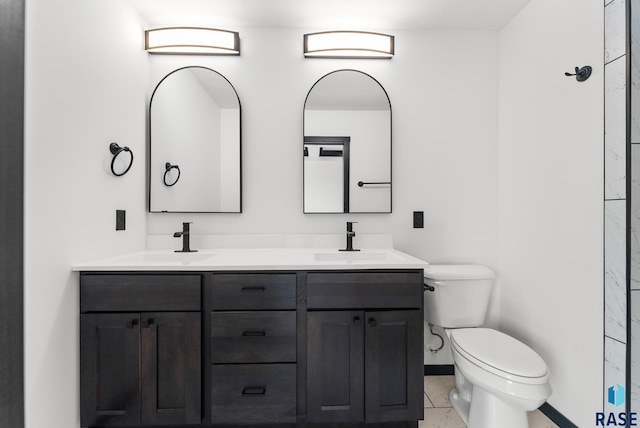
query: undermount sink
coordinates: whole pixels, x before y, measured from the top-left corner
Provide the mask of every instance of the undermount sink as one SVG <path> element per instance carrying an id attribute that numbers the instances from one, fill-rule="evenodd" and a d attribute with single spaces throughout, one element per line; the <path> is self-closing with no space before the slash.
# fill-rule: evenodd
<path id="1" fill-rule="evenodd" d="M 129 255 L 118 259 L 119 262 L 135 264 L 138 263 L 180 263 L 184 264 L 193 263 L 200 263 L 214 256 L 214 253 L 202 252 L 193 252 L 189 253 L 183 252 L 163 252 L 161 253 L 142 253 Z"/>
<path id="2" fill-rule="evenodd" d="M 381 261 L 397 259 L 397 256 L 391 253 L 383 252 L 346 251 L 335 252 L 328 252 L 314 253 L 314 260 L 317 261 Z"/>

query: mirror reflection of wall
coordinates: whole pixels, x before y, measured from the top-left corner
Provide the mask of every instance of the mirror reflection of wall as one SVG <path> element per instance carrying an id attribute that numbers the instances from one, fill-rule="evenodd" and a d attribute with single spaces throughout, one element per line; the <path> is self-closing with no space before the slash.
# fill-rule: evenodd
<path id="1" fill-rule="evenodd" d="M 362 72 L 354 70 L 339 70 L 328 74 L 316 82 L 307 95 L 304 110 L 304 148 L 310 149 L 309 138 L 324 139 L 349 137 L 349 157 L 339 159 L 304 156 L 304 213 L 391 213 L 391 107 L 386 91 L 374 78 Z M 342 181 L 344 186 L 328 185 L 332 182 Z M 346 198 L 339 208 L 340 198 Z M 340 168 L 341 163 L 344 168 L 340 177 Z M 336 190 L 329 191 L 330 187 Z"/>
<path id="2" fill-rule="evenodd" d="M 150 201 L 149 208 L 151 212 L 241 212 L 240 127 L 240 103 L 236 91 L 226 78 L 213 70 L 203 67 L 185 67 L 170 73 L 157 86 L 152 96 L 150 107 Z M 167 163 L 179 165 L 180 179 L 171 186 L 165 184 Z"/>

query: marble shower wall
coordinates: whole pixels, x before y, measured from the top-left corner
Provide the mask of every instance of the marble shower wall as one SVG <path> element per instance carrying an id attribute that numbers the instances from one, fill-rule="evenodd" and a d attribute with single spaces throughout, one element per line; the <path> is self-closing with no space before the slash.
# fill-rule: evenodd
<path id="1" fill-rule="evenodd" d="M 605 412 L 621 410 L 608 402 L 607 388 L 618 385 L 627 388 L 626 358 L 627 352 L 627 175 L 627 60 L 627 1 L 631 1 L 640 4 L 639 0 L 605 0 L 605 50 L 604 54 L 605 74 L 605 130 L 604 147 L 605 151 L 604 240 L 605 245 L 604 264 L 605 275 L 604 280 L 605 313 L 604 326 L 604 347 L 605 351 L 604 366 L 603 407 Z"/>

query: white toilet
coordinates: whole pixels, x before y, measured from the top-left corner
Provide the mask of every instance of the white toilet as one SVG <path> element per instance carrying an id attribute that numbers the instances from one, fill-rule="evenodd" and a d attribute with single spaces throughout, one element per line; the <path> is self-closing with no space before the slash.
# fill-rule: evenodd
<path id="1" fill-rule="evenodd" d="M 490 268 L 480 265 L 430 265 L 425 271 L 425 283 L 435 289 L 425 292 L 425 317 L 430 324 L 443 327 L 450 341 L 454 361 L 456 385 L 449 394 L 451 404 L 469 428 L 528 428 L 527 411 L 535 410 L 544 403 L 551 393 L 548 368 L 540 356 L 528 346 L 509 336 L 496 330 L 479 327 L 484 323 L 495 275 Z"/>

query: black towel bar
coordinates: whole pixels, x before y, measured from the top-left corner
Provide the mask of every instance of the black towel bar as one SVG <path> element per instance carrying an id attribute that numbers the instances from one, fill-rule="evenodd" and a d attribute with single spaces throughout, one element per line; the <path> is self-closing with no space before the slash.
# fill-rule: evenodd
<path id="1" fill-rule="evenodd" d="M 360 181 L 357 183 L 359 187 L 362 187 L 366 185 L 375 185 L 386 184 L 390 185 L 392 183 L 390 182 L 366 182 Z"/>

